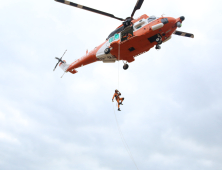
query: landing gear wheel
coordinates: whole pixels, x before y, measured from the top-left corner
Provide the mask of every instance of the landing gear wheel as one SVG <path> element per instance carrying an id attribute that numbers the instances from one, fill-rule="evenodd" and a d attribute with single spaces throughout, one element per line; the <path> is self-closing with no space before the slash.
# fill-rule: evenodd
<path id="1" fill-rule="evenodd" d="M 106 48 L 104 51 L 105 54 L 109 54 L 110 52 L 110 48 Z"/>
<path id="2" fill-rule="evenodd" d="M 123 69 L 126 70 L 128 69 L 129 65 L 128 64 L 124 64 Z"/>
<path id="3" fill-rule="evenodd" d="M 160 42 L 160 37 L 158 37 L 157 39 L 156 37 L 156 42 Z"/>
<path id="4" fill-rule="evenodd" d="M 162 48 L 161 47 L 158 43 L 155 48 L 156 49 L 158 50 Z"/>
<path id="5" fill-rule="evenodd" d="M 155 41 L 159 44 L 162 44 L 162 39 L 159 35 L 159 37 L 157 37 Z"/>

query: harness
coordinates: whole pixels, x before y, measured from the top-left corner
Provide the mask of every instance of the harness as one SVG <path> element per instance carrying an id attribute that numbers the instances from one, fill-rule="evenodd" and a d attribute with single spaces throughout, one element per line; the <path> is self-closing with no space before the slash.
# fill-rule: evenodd
<path id="1" fill-rule="evenodd" d="M 119 99 L 119 95 L 115 95 L 116 100 L 118 100 Z"/>
<path id="2" fill-rule="evenodd" d="M 118 101 L 120 94 L 121 96 L 121 94 L 117 92 L 117 94 L 115 94 L 116 101 L 117 99 Z"/>

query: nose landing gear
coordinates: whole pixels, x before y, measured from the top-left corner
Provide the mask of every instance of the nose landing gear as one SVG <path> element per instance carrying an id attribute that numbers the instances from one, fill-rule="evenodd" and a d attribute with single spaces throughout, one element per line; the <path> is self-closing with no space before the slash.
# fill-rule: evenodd
<path id="1" fill-rule="evenodd" d="M 161 47 L 158 43 L 155 48 L 157 50 L 161 49 Z"/>
<path id="2" fill-rule="evenodd" d="M 161 49 L 161 46 L 160 46 L 162 43 L 161 37 L 159 37 L 157 38 L 156 39 L 157 44 L 155 48 L 156 49 L 158 50 Z"/>
<path id="3" fill-rule="evenodd" d="M 123 68 L 125 70 L 127 70 L 129 66 L 127 63 L 124 63 Z"/>

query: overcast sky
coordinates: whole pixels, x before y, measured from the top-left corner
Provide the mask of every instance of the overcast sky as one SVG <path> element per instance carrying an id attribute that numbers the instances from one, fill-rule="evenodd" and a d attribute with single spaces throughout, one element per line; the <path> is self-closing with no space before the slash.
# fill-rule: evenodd
<path id="1" fill-rule="evenodd" d="M 136 167 L 125 149 L 118 131 L 113 108 L 115 108 L 120 127 L 137 165 L 139 170 L 222 170 L 222 67 L 221 32 L 222 28 L 221 11 L 222 2 L 218 0 L 193 1 L 161 0 L 157 1 L 145 0 L 141 9 L 134 14 L 136 18 L 143 14 L 160 16 L 162 15 L 177 18 L 181 16 L 186 16 L 182 27 L 177 30 L 195 34 L 194 39 L 174 35 L 170 41 L 161 45 L 162 49 L 158 51 L 154 49 L 136 58 L 134 62 L 130 63 L 127 71 L 122 69 L 123 63 L 105 64 L 99 62 L 77 69 L 78 73 L 74 75 L 68 73 L 61 79 L 62 71 L 59 67 L 54 73 L 53 70 L 56 63 L 55 57 L 59 57 L 68 49 L 64 59 L 69 63 L 83 56 L 87 49 L 90 50 L 104 42 L 107 37 L 121 22 L 114 19 L 58 3 L 53 0 L 0 0 L 0 54 L 1 58 L 0 73 L 0 170 L 136 170 Z M 74 0 L 74 2 L 107 12 L 122 18 L 129 17 L 137 0 Z M 116 103 L 111 102 L 114 91 L 118 86 L 118 67 L 120 76 L 119 89 L 125 99 L 121 111 L 117 112 Z"/>

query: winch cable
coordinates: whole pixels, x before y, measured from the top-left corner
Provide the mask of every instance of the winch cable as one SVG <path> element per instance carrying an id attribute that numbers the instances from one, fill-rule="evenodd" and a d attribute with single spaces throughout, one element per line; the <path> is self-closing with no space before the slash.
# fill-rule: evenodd
<path id="1" fill-rule="evenodd" d="M 115 117 L 116 122 L 118 129 L 120 135 L 125 148 L 127 151 L 130 157 L 137 169 L 138 170 L 139 170 L 139 169 L 134 159 L 129 147 L 127 144 L 122 132 L 119 125 L 115 110 L 114 106 L 113 104 L 113 109 Z"/>
<path id="2" fill-rule="evenodd" d="M 121 36 L 121 32 L 120 34 L 120 41 L 118 51 L 118 90 L 119 88 L 119 64 L 120 54 L 120 50 Z"/>
<path id="3" fill-rule="evenodd" d="M 113 109 L 116 122 L 118 129 L 120 135 L 124 146 L 128 154 L 133 162 L 137 169 L 138 170 L 139 170 L 139 169 L 133 157 L 128 145 L 127 144 L 122 132 L 119 125 L 117 117 L 115 111 L 114 105 L 113 104 Z M 120 50 L 121 36 L 121 32 L 120 35 L 120 39 L 118 51 L 118 90 L 119 88 L 119 76 L 120 78 L 119 73 L 119 66 L 120 54 Z"/>

